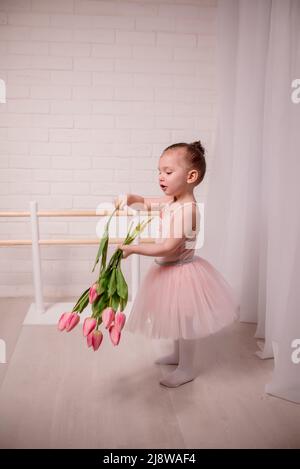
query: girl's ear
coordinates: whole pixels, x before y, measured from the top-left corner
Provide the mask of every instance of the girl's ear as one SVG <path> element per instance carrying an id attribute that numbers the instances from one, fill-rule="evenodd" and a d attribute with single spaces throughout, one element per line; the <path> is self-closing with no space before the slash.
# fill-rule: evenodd
<path id="1" fill-rule="evenodd" d="M 195 169 L 191 170 L 190 171 L 188 177 L 189 182 L 191 182 L 192 183 L 197 181 L 198 177 L 198 171 Z"/>

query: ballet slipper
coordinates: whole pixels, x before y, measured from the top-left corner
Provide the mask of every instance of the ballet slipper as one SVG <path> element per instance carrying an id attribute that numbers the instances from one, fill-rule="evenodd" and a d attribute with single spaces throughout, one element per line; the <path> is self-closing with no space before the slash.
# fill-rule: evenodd
<path id="1" fill-rule="evenodd" d="M 196 353 L 196 340 L 187 339 L 179 338 L 179 364 L 177 368 L 171 373 L 167 377 L 160 380 L 160 384 L 169 387 L 177 387 L 190 381 L 194 380 L 197 375 L 194 366 L 195 359 Z"/>

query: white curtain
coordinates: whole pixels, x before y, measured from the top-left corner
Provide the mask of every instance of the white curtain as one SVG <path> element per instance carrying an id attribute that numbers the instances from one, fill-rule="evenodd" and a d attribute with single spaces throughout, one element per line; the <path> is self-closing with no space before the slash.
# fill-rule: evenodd
<path id="1" fill-rule="evenodd" d="M 258 359 L 274 358 L 274 368 L 271 382 L 266 383 L 265 392 L 300 404 L 300 364 L 297 359 L 300 355 L 300 103 L 292 101 L 292 82 L 300 76 L 300 0 L 218 0 L 218 44 L 217 51 L 219 104 L 218 115 L 218 128 L 213 162 L 209 174 L 209 181 L 205 211 L 205 237 L 201 255 L 212 261 L 227 278 L 236 291 L 241 307 L 241 321 L 257 323 L 255 337 L 260 348 L 257 352 Z"/>

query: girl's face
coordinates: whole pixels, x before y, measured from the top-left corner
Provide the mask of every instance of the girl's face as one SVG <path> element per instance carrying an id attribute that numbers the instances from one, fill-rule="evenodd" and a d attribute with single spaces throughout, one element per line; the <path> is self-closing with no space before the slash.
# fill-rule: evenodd
<path id="1" fill-rule="evenodd" d="M 184 152 L 173 149 L 168 151 L 164 152 L 160 158 L 158 170 L 159 172 L 159 182 L 160 186 L 165 194 L 173 196 L 179 195 L 186 192 L 188 184 L 187 179 L 188 171 L 186 167 L 184 157 Z"/>

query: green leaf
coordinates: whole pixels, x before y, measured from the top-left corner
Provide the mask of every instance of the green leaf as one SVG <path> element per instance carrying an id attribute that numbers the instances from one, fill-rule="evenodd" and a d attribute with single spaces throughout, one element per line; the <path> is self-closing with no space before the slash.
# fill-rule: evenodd
<path id="1" fill-rule="evenodd" d="M 105 243 L 102 254 L 101 267 L 100 272 L 103 272 L 105 270 L 106 266 L 107 255 L 108 247 L 108 236 L 106 242 L 107 243 Z"/>
<path id="2" fill-rule="evenodd" d="M 78 311 L 78 306 L 79 308 L 80 304 L 85 297 L 89 295 L 89 293 L 90 287 L 84 291 L 77 301 L 77 302 L 74 307 L 73 306 L 72 312 L 77 311 Z"/>
<path id="3" fill-rule="evenodd" d="M 106 292 L 104 294 L 97 298 L 93 304 L 92 303 L 92 308 L 93 316 L 97 318 L 99 317 L 102 311 L 108 304 L 108 296 Z"/>
<path id="4" fill-rule="evenodd" d="M 104 234 L 104 235 L 101 239 L 98 251 L 96 257 L 95 263 L 93 268 L 92 271 L 93 272 L 99 260 L 100 256 L 102 253 L 106 243 L 107 243 L 108 239 L 108 234 L 106 230 Z"/>
<path id="5" fill-rule="evenodd" d="M 81 313 L 87 306 L 89 302 L 89 295 L 87 294 L 82 300 L 80 303 L 79 312 Z"/>
<path id="6" fill-rule="evenodd" d="M 118 294 L 121 298 L 125 299 L 126 295 L 126 293 L 128 290 L 127 284 L 120 268 L 117 268 L 116 272 L 117 284 L 117 290 Z"/>
<path id="7" fill-rule="evenodd" d="M 124 299 L 120 297 L 120 310 L 121 312 L 124 311 L 125 307 L 125 301 Z"/>
<path id="8" fill-rule="evenodd" d="M 109 226 L 112 218 L 115 213 L 118 209 L 117 207 L 116 207 L 111 214 L 105 226 L 104 230 L 104 234 L 102 238 L 101 239 L 100 245 L 98 250 L 94 266 L 92 272 L 94 272 L 94 270 L 99 260 L 101 254 L 104 252 L 104 260 L 102 260 L 102 269 L 104 265 L 105 267 L 106 259 L 107 248 L 106 244 L 108 243 L 109 233 Z M 106 249 L 105 251 L 105 247 L 106 245 Z"/>
<path id="9" fill-rule="evenodd" d="M 103 292 L 107 290 L 108 286 L 108 278 L 103 276 L 102 276 L 99 281 L 99 288 L 98 286 L 97 291 L 99 295 L 103 293 Z"/>
<path id="10" fill-rule="evenodd" d="M 112 297 L 111 296 L 113 295 L 117 288 L 116 281 L 116 268 L 113 268 L 111 274 L 109 281 L 108 288 L 108 296 Z"/>
<path id="11" fill-rule="evenodd" d="M 116 267 L 116 265 L 119 261 L 119 259 L 122 253 L 122 250 L 118 248 L 112 256 L 110 260 L 106 270 L 109 272 L 112 268 Z"/>
<path id="12" fill-rule="evenodd" d="M 120 300 L 120 298 L 117 292 L 116 291 L 112 297 L 112 300 L 111 305 L 114 310 L 117 311 L 119 306 Z"/>
<path id="13" fill-rule="evenodd" d="M 120 310 L 123 311 L 125 310 L 128 300 L 128 297 L 124 298 L 126 299 L 122 299 L 121 297 L 120 302 Z"/>
<path id="14" fill-rule="evenodd" d="M 101 297 L 99 297 L 92 303 L 91 307 L 92 305 L 92 311 L 94 317 L 97 313 L 98 311 L 98 307 L 100 300 L 101 302 Z"/>
<path id="15" fill-rule="evenodd" d="M 108 307 L 109 305 L 109 299 L 108 295 L 107 295 L 103 297 L 101 302 L 99 304 L 99 315 L 101 315 L 104 309 Z"/>

